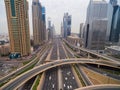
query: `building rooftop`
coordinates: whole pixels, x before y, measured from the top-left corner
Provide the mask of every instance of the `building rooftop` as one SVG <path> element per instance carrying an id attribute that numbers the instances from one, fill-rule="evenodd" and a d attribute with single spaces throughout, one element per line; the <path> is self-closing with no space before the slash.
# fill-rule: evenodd
<path id="1" fill-rule="evenodd" d="M 75 36 L 68 36 L 69 38 L 76 39 L 80 39 L 77 35 Z"/>
<path id="2" fill-rule="evenodd" d="M 91 0 L 92 2 L 97 4 L 104 3 L 108 3 L 104 0 Z"/>
<path id="3" fill-rule="evenodd" d="M 107 48 L 112 49 L 117 51 L 120 51 L 120 46 L 111 46 Z"/>

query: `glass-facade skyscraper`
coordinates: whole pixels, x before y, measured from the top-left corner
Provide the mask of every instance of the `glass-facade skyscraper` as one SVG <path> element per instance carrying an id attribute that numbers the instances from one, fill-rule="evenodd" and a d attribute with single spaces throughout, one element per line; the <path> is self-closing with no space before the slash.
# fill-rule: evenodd
<path id="1" fill-rule="evenodd" d="M 70 15 L 67 13 L 65 13 L 63 19 L 63 31 L 64 35 L 63 33 L 64 36 L 62 37 L 66 38 L 66 37 L 71 35 L 71 15 Z"/>
<path id="2" fill-rule="evenodd" d="M 107 32 L 110 31 L 111 21 L 112 16 L 112 12 L 109 13 L 109 17 L 108 18 L 108 13 L 107 13 L 109 10 L 110 8 L 112 11 L 112 5 L 109 5 L 106 1 L 102 0 L 91 0 L 88 7 L 87 12 L 87 16 L 85 26 L 85 30 L 86 34 L 85 35 L 85 39 L 84 44 L 85 42 L 85 47 L 92 50 L 104 50 L 105 46 L 106 36 L 107 36 Z"/>
<path id="3" fill-rule="evenodd" d="M 39 0 L 33 0 L 32 5 L 32 13 L 33 27 L 33 31 L 34 45 L 35 49 L 36 48 L 44 42 L 46 35 L 46 26 L 45 17 L 46 19 L 45 14 L 45 7 L 42 7 L 41 2 L 40 4 Z"/>
<path id="4" fill-rule="evenodd" d="M 112 3 L 113 8 L 113 12 L 112 21 L 110 33 L 109 41 L 115 43 L 115 42 L 119 42 L 120 26 L 120 6 L 118 5 L 117 4 L 117 0 L 110 0 L 111 5 Z"/>

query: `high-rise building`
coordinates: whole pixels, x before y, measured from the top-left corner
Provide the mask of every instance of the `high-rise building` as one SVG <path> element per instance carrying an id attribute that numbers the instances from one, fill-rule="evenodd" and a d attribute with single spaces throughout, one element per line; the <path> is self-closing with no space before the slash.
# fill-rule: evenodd
<path id="1" fill-rule="evenodd" d="M 27 55 L 29 55 L 31 53 L 30 46 L 30 40 L 29 25 L 28 10 L 28 4 L 27 0 L 5 0 L 6 11 L 7 15 L 8 26 L 10 41 L 10 51 L 14 53 L 16 53 L 16 52 L 21 54 L 22 56 Z"/>
<path id="2" fill-rule="evenodd" d="M 48 18 L 48 28 L 51 28 L 52 24 L 51 22 L 51 18 Z"/>
<path id="3" fill-rule="evenodd" d="M 48 36 L 49 40 L 54 38 L 55 32 L 55 28 L 54 23 L 53 25 L 50 18 L 48 18 Z"/>
<path id="4" fill-rule="evenodd" d="M 113 43 L 119 42 L 120 26 L 120 8 L 117 4 L 117 0 L 110 0 L 110 2 L 113 7 L 113 12 L 112 21 L 110 33 L 109 41 Z"/>
<path id="5" fill-rule="evenodd" d="M 42 27 L 41 23 L 42 15 L 42 8 L 41 10 L 42 7 L 40 3 L 39 4 L 39 0 L 33 0 L 32 5 L 32 12 L 33 26 L 33 34 L 34 42 L 34 46 L 36 46 L 40 45 L 41 41 L 42 43 L 41 37 L 41 33 Z"/>
<path id="6" fill-rule="evenodd" d="M 46 32 L 47 34 L 46 27 L 46 12 L 45 7 L 42 7 L 42 17 L 43 29 L 43 40 L 46 40 Z"/>
<path id="7" fill-rule="evenodd" d="M 110 3 L 114 6 L 116 6 L 118 2 L 117 0 L 110 0 Z"/>
<path id="8" fill-rule="evenodd" d="M 63 24 L 61 22 L 61 36 L 64 37 L 64 35 Z"/>
<path id="9" fill-rule="evenodd" d="M 80 26 L 79 37 L 82 38 L 83 34 L 83 29 L 84 23 L 81 23 Z"/>
<path id="10" fill-rule="evenodd" d="M 41 45 L 44 41 L 46 37 L 46 22 L 45 11 L 45 7 L 42 7 L 41 2 L 40 4 L 39 0 L 33 0 L 32 5 L 32 12 L 33 26 L 33 30 L 34 44 L 35 47 Z"/>
<path id="11" fill-rule="evenodd" d="M 67 13 L 65 13 L 63 19 L 63 28 L 64 34 L 64 38 L 66 38 L 66 37 L 71 35 L 71 15 L 70 15 Z"/>
<path id="12" fill-rule="evenodd" d="M 98 50 L 103 50 L 105 45 L 106 37 L 107 33 L 111 30 L 109 30 L 111 25 L 111 19 L 108 18 L 113 18 L 112 17 L 112 13 L 109 13 L 109 17 L 108 17 L 108 13 L 107 13 L 109 10 L 110 8 L 112 11 L 112 6 L 111 6 L 104 0 L 91 0 L 88 7 L 87 12 L 87 17 L 85 25 L 86 36 L 85 39 L 85 47 L 89 48 L 87 49 Z"/>
<path id="13" fill-rule="evenodd" d="M 46 12 L 45 7 L 42 7 L 42 20 L 45 24 L 46 22 Z"/>

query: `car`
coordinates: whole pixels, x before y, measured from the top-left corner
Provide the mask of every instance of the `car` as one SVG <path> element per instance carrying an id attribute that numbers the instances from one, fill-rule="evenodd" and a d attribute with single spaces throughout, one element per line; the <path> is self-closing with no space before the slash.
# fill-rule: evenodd
<path id="1" fill-rule="evenodd" d="M 72 86 L 70 84 L 70 89 L 72 89 Z"/>
<path id="2" fill-rule="evenodd" d="M 69 88 L 71 87 L 67 86 L 68 89 L 71 89 Z"/>
<path id="3" fill-rule="evenodd" d="M 65 80 L 68 80 L 67 76 L 66 78 L 65 76 Z"/>
<path id="4" fill-rule="evenodd" d="M 106 76 L 108 75 L 106 74 L 102 74 Z"/>
<path id="5" fill-rule="evenodd" d="M 54 90 L 55 85 L 53 83 L 52 87 Z"/>
<path id="6" fill-rule="evenodd" d="M 64 86 L 65 87 L 66 87 L 65 83 Z"/>
<path id="7" fill-rule="evenodd" d="M 50 75 L 49 78 L 50 81 L 52 79 Z"/>

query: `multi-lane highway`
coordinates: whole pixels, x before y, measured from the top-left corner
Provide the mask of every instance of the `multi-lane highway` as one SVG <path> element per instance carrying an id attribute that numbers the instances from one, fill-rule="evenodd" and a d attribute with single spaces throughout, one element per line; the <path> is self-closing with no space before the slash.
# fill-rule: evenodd
<path id="1" fill-rule="evenodd" d="M 59 39 L 54 39 L 53 42 L 53 48 L 50 60 L 57 60 L 58 56 L 57 55 L 57 45 L 58 41 L 57 40 Z"/>
<path id="2" fill-rule="evenodd" d="M 66 55 L 64 49 L 63 51 L 63 47 L 61 41 L 59 39 L 59 53 L 60 59 L 66 59 Z"/>
<path id="3" fill-rule="evenodd" d="M 89 54 L 91 54 L 104 59 L 108 60 L 120 65 L 120 60 L 113 57 L 107 56 L 106 55 L 95 52 L 92 51 L 88 49 L 80 47 L 75 46 L 70 43 L 64 39 L 63 39 L 67 44 L 73 48 L 75 48 Z"/>
<path id="4" fill-rule="evenodd" d="M 44 64 L 36 67 L 32 69 L 17 77 L 11 81 L 7 83 L 7 84 L 0 88 L 3 90 L 12 90 L 16 89 L 22 85 L 27 81 L 33 77 L 39 74 L 40 73 L 41 73 L 52 68 L 62 65 L 70 64 L 79 63 L 83 63 L 81 64 L 88 63 L 93 63 L 93 62 L 89 60 L 85 60 L 81 59 L 83 60 L 59 60 Z"/>
<path id="5" fill-rule="evenodd" d="M 9 82 L 0 89 L 5 90 L 11 90 L 16 89 L 22 85 L 35 76 L 43 72 L 45 72 L 45 77 L 46 75 L 44 82 L 43 87 L 42 85 L 42 90 L 58 90 L 59 85 L 58 84 L 60 83 L 58 78 L 59 74 L 58 76 L 58 66 L 60 70 L 61 68 L 61 74 L 63 83 L 62 87 L 63 85 L 63 90 L 72 90 L 78 88 L 78 83 L 77 83 L 73 72 L 71 68 L 71 64 L 82 63 L 82 64 L 87 63 L 98 64 L 103 65 L 110 66 L 110 65 L 103 62 L 99 63 L 97 62 L 98 60 L 87 59 L 83 58 L 77 59 L 76 58 L 74 59 L 74 54 L 64 45 L 60 39 L 56 39 L 54 40 L 53 41 L 53 47 L 52 52 L 50 58 L 51 62 L 50 62 L 43 64 L 37 66 L 29 71 L 28 71 L 12 80 L 12 81 Z M 73 59 L 69 59 L 69 58 L 73 58 Z M 82 77 L 85 78 L 87 77 Z M 80 73 L 82 73 L 81 71 Z"/>
<path id="6" fill-rule="evenodd" d="M 75 65 L 75 66 L 79 71 L 80 75 L 82 78 L 82 79 L 86 86 L 91 85 L 92 85 L 92 83 L 85 73 L 80 69 L 82 68 L 78 66 L 78 64 Z M 70 58 L 76 57 L 75 56 L 71 50 L 65 45 L 67 53 L 69 57 Z"/>
<path id="7" fill-rule="evenodd" d="M 69 65 L 63 65 L 62 67 L 61 65 L 63 79 L 63 84 L 64 90 L 72 90 L 78 88 L 78 85 L 75 79 L 75 75 L 74 77 L 73 73 L 71 69 L 71 66 Z"/>
<path id="8" fill-rule="evenodd" d="M 71 65 L 63 65 L 62 67 L 61 65 L 62 76 L 63 80 L 62 78 L 63 82 L 63 89 L 66 90 L 72 90 L 78 88 L 78 84 L 77 83 L 74 75 L 71 68 Z M 71 56 L 70 54 L 65 48 L 65 47 L 62 41 L 60 40 L 59 39 L 60 44 L 59 47 L 60 55 L 60 59 L 67 58 L 71 58 L 72 57 L 73 58 L 72 54 Z M 68 55 L 69 55 L 69 56 L 68 57 Z"/>
<path id="9" fill-rule="evenodd" d="M 58 85 L 57 80 L 58 82 L 57 71 L 59 69 L 56 68 L 52 68 L 54 69 L 51 69 L 47 71 L 46 72 L 44 84 L 42 88 L 42 90 L 58 90 Z"/>
<path id="10" fill-rule="evenodd" d="M 90 86 L 77 89 L 75 90 L 120 90 L 120 85 L 108 84 L 104 84 L 100 85 L 94 85 Z"/>
<path id="11" fill-rule="evenodd" d="M 42 85 L 42 90 L 49 90 L 47 89 L 52 90 L 58 90 L 58 74 L 57 73 L 58 71 L 57 67 L 46 71 L 45 74 L 45 78 L 43 86 Z M 53 60 L 57 60 L 58 58 L 58 53 L 57 52 L 58 48 L 57 50 L 58 46 L 58 39 L 54 39 L 53 42 L 53 47 L 52 52 L 50 57 L 50 61 Z"/>
<path id="12" fill-rule="evenodd" d="M 47 52 L 48 47 L 46 47 L 47 45 L 42 46 L 44 47 L 39 48 L 39 50 L 37 50 L 34 54 L 36 53 L 36 57 L 34 59 L 24 66 L 20 68 L 15 71 L 14 71 L 6 76 L 0 79 L 0 83 L 1 85 L 16 77 L 22 73 L 26 70 L 27 70 L 32 66 L 36 64 L 39 60 L 40 56 L 42 56 L 42 55 L 46 50 Z"/>
<path id="13" fill-rule="evenodd" d="M 116 79 L 116 80 L 120 80 L 120 76 L 119 75 L 112 74 L 107 72 L 107 70 L 111 70 L 111 72 L 113 71 L 114 72 L 114 71 L 118 71 L 119 72 L 119 69 L 116 68 L 116 69 L 114 68 L 115 69 L 109 67 L 109 69 L 107 67 L 105 68 L 105 66 L 103 67 L 98 68 L 94 66 L 88 65 L 87 64 L 84 64 L 85 67 L 99 73 L 110 77 Z M 106 69 L 106 71 L 103 71 L 102 69 Z M 107 68 L 107 69 L 106 68 Z"/>

